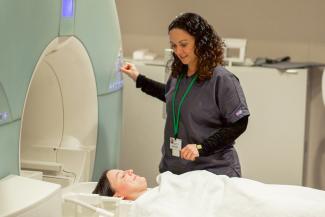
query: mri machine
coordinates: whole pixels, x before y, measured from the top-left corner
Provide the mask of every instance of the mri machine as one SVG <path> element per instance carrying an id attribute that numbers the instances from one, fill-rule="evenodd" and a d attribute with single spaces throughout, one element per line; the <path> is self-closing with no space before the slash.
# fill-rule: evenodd
<path id="1" fill-rule="evenodd" d="M 116 167 L 120 140 L 121 116 L 122 79 L 118 69 L 122 61 L 121 45 L 115 4 L 114 0 L 99 0 L 95 2 L 88 0 L 0 0 L 0 148 L 0 216 L 41 216 L 45 211 L 47 216 L 59 216 L 61 212 L 60 203 L 60 187 L 92 179 L 96 180 L 104 169 Z M 94 202 L 107 203 L 109 207 L 122 201 L 111 201 L 107 198 L 95 199 L 99 196 L 83 194 L 84 188 L 79 186 L 86 186 L 88 194 L 93 187 L 93 183 L 79 184 L 69 189 L 65 197 L 65 206 L 81 207 L 109 216 L 109 213 L 83 202 L 83 200 Z M 27 178 L 22 176 L 34 177 L 48 181 L 44 182 Z"/>
<path id="2" fill-rule="evenodd" d="M 121 40 L 116 8 L 114 0 L 0 0 L 0 148 L 0 193 L 1 201 L 8 201 L 0 204 L 0 216 L 25 215 L 18 210 L 26 210 L 44 199 L 57 198 L 58 189 L 75 183 L 98 178 L 104 169 L 117 167 L 119 151 L 122 105 L 122 77 L 119 69 L 122 62 Z M 33 181 L 23 176 L 32 177 L 48 181 L 44 186 L 44 190 L 38 194 L 32 189 L 40 189 L 40 180 Z M 26 192 L 18 195 L 12 192 Z M 29 216 L 33 216 L 29 211 Z"/>

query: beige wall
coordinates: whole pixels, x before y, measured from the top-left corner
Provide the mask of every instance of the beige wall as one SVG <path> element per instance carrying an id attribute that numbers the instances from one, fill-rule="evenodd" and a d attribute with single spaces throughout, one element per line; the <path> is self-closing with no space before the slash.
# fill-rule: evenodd
<path id="1" fill-rule="evenodd" d="M 163 55 L 163 49 L 169 46 L 167 32 L 167 28 L 171 20 L 181 12 L 189 11 L 199 13 L 210 22 L 221 37 L 236 38 L 245 38 L 248 40 L 246 56 L 254 59 L 259 56 L 264 56 L 272 58 L 288 55 L 295 61 L 316 61 L 325 62 L 325 0 L 275 0 L 271 1 L 261 0 L 245 0 L 241 1 L 233 0 L 122 0 L 116 0 L 117 7 L 121 28 L 124 53 L 125 56 L 130 56 L 135 49 L 144 48 L 148 48 L 159 55 Z"/>

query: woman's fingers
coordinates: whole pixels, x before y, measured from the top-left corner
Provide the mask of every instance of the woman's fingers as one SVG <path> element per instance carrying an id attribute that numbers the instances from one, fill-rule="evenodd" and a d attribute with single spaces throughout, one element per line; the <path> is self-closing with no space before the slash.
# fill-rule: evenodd
<path id="1" fill-rule="evenodd" d="M 181 154 L 181 158 L 187 160 L 191 160 L 191 161 L 195 160 L 195 158 L 199 156 L 199 154 L 195 144 L 190 144 L 186 145 L 183 149 L 182 147 Z"/>
<path id="2" fill-rule="evenodd" d="M 120 70 L 124 73 L 126 74 L 135 81 L 136 81 L 137 77 L 138 77 L 139 73 L 134 65 L 130 63 L 127 63 L 121 67 Z"/>
<path id="3" fill-rule="evenodd" d="M 129 73 L 132 67 L 133 66 L 129 63 L 127 63 L 120 68 L 122 72 L 126 72 Z"/>

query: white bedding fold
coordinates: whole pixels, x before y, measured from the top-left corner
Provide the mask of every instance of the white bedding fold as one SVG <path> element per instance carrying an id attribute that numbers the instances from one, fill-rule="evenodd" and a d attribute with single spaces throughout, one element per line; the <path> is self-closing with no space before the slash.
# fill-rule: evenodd
<path id="1" fill-rule="evenodd" d="M 254 181 L 242 178 L 230 178 L 226 176 L 219 176 L 206 171 L 195 171 L 179 175 L 175 175 L 169 172 L 165 172 L 157 177 L 157 181 L 160 186 L 150 190 L 138 198 L 133 204 L 130 210 L 129 216 L 132 217 L 224 217 L 325 217 L 325 191 L 318 190 L 299 186 L 277 185 L 269 185 Z"/>

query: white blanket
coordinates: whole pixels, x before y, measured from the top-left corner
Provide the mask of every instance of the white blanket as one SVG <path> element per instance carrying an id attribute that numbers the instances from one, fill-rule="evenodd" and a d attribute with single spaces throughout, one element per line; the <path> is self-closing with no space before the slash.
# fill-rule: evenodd
<path id="1" fill-rule="evenodd" d="M 129 216 L 132 217 L 237 217 L 325 217 L 325 191 L 317 190 L 305 187 L 282 185 L 269 185 L 254 181 L 242 178 L 229 178 L 226 176 L 218 176 L 206 171 L 194 171 L 180 175 L 175 175 L 169 172 L 166 172 L 157 177 L 158 187 L 152 189 L 139 197 L 133 204 L 130 210 Z"/>

